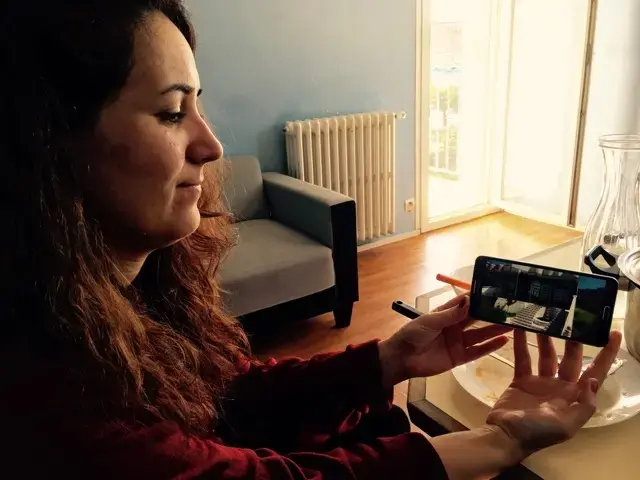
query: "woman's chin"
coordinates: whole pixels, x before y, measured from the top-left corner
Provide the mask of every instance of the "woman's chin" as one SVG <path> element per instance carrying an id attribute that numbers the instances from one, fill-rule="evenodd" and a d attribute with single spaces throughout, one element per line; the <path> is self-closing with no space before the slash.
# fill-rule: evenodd
<path id="1" fill-rule="evenodd" d="M 179 220 L 176 225 L 176 233 L 180 235 L 180 239 L 191 235 L 197 230 L 200 225 L 201 219 L 201 215 L 196 205 L 194 208 L 193 208 L 183 216 Z"/>
<path id="2" fill-rule="evenodd" d="M 163 237 L 163 243 L 167 246 L 178 242 L 194 233 L 198 229 L 201 219 L 200 213 L 196 207 L 191 211 L 185 212 L 178 217 L 174 218 L 172 222 L 164 230 L 162 237 Z"/>

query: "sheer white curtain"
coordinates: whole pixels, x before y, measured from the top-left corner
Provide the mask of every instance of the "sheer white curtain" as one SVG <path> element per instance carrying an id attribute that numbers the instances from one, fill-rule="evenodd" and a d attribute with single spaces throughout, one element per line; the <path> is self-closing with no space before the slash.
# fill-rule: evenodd
<path id="1" fill-rule="evenodd" d="M 504 112 L 498 112 L 498 117 L 502 116 L 503 124 L 498 132 L 494 160 L 500 172 L 494 176 L 494 199 L 499 206 L 513 213 L 554 223 L 566 224 L 569 216 L 573 167 L 578 129 L 585 53 L 587 41 L 590 0 L 513 0 L 500 5 L 511 5 L 512 11 L 505 15 L 510 28 L 508 59 L 502 74 L 506 78 L 506 104 Z M 505 89 L 500 85 L 498 95 L 502 95 Z"/>
<path id="2" fill-rule="evenodd" d="M 591 78 L 587 111 L 577 214 L 577 223 L 579 227 L 585 225 L 597 204 L 602 186 L 604 166 L 597 143 L 598 136 L 610 133 L 640 133 L 640 27 L 640 0 L 600 0 L 598 4 Z"/>

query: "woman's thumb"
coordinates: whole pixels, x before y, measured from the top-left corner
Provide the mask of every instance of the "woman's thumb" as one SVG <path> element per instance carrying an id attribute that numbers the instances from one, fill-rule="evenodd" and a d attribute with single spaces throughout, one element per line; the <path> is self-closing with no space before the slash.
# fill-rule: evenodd
<path id="1" fill-rule="evenodd" d="M 434 330 L 441 330 L 445 328 L 461 322 L 467 318 L 468 310 L 468 296 L 463 296 L 459 304 L 445 310 L 429 314 L 423 317 L 422 323 L 426 326 Z"/>

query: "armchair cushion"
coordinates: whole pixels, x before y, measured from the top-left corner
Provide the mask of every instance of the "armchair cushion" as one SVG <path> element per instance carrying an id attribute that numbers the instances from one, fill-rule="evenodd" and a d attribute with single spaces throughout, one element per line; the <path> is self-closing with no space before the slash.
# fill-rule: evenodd
<path id="1" fill-rule="evenodd" d="M 220 272 L 221 287 L 226 291 L 226 304 L 234 315 L 240 316 L 313 294 L 334 286 L 335 280 L 332 250 L 306 235 L 275 221 L 264 219 L 256 219 L 237 223 L 238 235 L 238 244 L 223 263 Z"/>
<path id="2" fill-rule="evenodd" d="M 358 300 L 358 278 L 356 212 L 355 201 L 349 197 L 322 187 L 314 185 L 277 173 L 264 173 L 263 178 L 265 194 L 271 211 L 271 218 L 298 231 L 302 232 L 332 249 L 333 261 L 336 280 L 336 291 L 339 303 L 350 304 Z"/>

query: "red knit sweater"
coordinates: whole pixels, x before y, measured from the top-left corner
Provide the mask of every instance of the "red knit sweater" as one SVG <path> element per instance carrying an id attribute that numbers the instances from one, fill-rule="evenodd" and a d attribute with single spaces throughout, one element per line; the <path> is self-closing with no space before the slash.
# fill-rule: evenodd
<path id="1" fill-rule="evenodd" d="M 155 479 L 361 479 L 392 478 L 405 480 L 446 478 L 445 470 L 437 454 L 424 436 L 418 433 L 407 433 L 392 437 L 373 439 L 326 448 L 328 439 L 339 437 L 353 429 L 367 412 L 383 411 L 391 407 L 392 392 L 382 389 L 377 343 L 372 342 L 335 354 L 318 355 L 307 361 L 297 359 L 246 365 L 245 373 L 239 377 L 232 389 L 233 399 L 225 407 L 225 423 L 208 439 L 187 435 L 174 422 L 164 421 L 149 425 L 122 425 L 78 417 L 74 412 L 74 398 L 65 398 L 65 391 L 55 390 L 55 378 L 34 383 L 33 377 L 7 383 L 0 394 L 0 418 L 2 422 L 2 476 L 8 478 Z"/>

